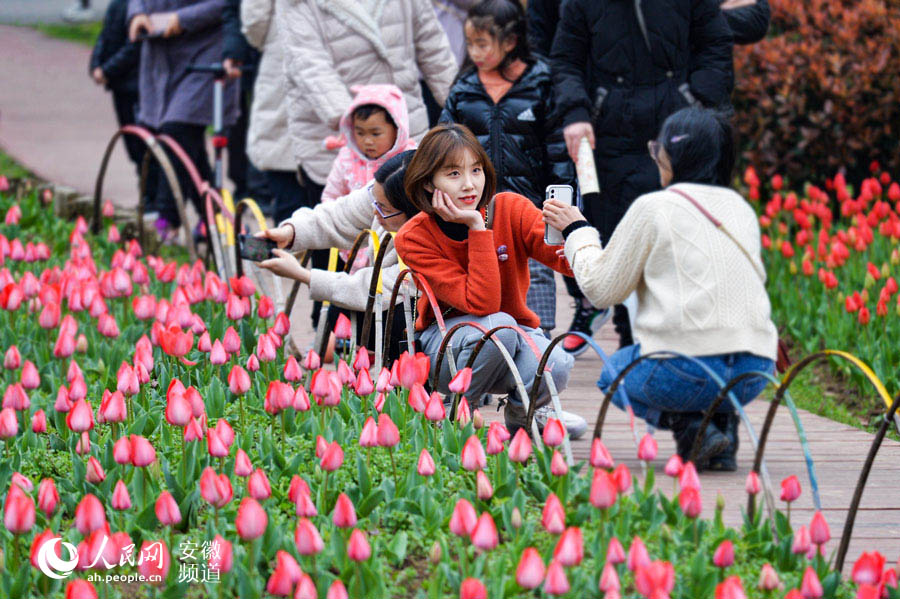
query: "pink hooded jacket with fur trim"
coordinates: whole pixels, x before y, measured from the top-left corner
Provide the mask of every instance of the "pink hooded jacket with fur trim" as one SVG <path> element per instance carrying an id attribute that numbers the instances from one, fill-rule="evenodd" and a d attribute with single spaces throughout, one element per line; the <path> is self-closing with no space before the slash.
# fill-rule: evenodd
<path id="1" fill-rule="evenodd" d="M 379 167 L 390 158 L 404 151 L 417 148 L 416 142 L 409 137 L 409 121 L 407 105 L 401 90 L 393 84 L 370 84 L 350 87 L 355 95 L 353 101 L 341 119 L 340 124 L 341 138 L 327 138 L 325 144 L 330 149 L 343 145 L 333 163 L 321 198 L 322 202 L 332 201 L 366 185 L 374 176 Z M 396 141 L 391 149 L 376 159 L 368 159 L 354 143 L 352 113 L 358 106 L 373 104 L 384 107 L 398 128 Z"/>

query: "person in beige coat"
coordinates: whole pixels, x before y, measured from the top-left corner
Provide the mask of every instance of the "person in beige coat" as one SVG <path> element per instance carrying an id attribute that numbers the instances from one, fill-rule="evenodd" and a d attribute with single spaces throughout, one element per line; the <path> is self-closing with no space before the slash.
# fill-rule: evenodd
<path id="1" fill-rule="evenodd" d="M 247 142 L 247 155 L 253 165 L 264 173 L 270 191 L 276 203 L 276 221 L 285 219 L 298 207 L 300 200 L 308 198 L 297 178 L 297 164 L 292 155 L 291 142 L 288 132 L 286 92 L 284 80 L 284 43 L 277 23 L 283 3 L 276 0 L 241 0 L 241 30 L 248 42 L 262 53 L 254 88 Z M 311 207 L 319 198 L 314 198 L 312 202 L 303 204 Z"/>
<path id="2" fill-rule="evenodd" d="M 437 100 L 442 106 L 457 72 L 456 61 L 429 0 L 276 0 L 284 52 L 284 81 L 286 86 L 288 123 L 293 157 L 302 177 L 318 185 L 324 185 L 336 152 L 324 150 L 322 143 L 326 136 L 337 134 L 340 119 L 352 100 L 350 85 L 392 83 L 401 89 L 407 102 L 411 137 L 419 142 L 429 127 L 419 83 L 419 72 Z"/>

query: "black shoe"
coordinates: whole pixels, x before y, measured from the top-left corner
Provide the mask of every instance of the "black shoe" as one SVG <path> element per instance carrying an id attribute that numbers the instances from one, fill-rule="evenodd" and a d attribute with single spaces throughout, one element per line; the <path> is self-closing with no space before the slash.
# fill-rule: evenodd
<path id="1" fill-rule="evenodd" d="M 736 458 L 739 444 L 739 418 L 737 414 L 733 413 L 718 413 L 713 416 L 713 421 L 717 428 L 721 430 L 728 439 L 730 444 L 729 447 L 717 455 L 711 458 L 707 467 L 709 470 L 733 472 L 737 470 L 738 466 Z"/>
<path id="2" fill-rule="evenodd" d="M 685 461 L 689 461 L 697 437 L 700 433 L 700 428 L 703 418 L 703 414 L 699 412 L 689 413 L 664 413 L 661 418 L 659 428 L 670 428 L 676 441 L 677 453 Z M 702 440 L 694 457 L 694 463 L 697 471 L 706 470 L 709 460 L 713 457 L 728 449 L 731 441 L 710 421 L 703 432 Z"/>
<path id="3" fill-rule="evenodd" d="M 599 310 L 591 306 L 585 306 L 581 300 L 576 300 L 576 307 L 574 317 L 568 329 L 570 331 L 583 333 L 588 337 L 592 337 L 600 328 L 604 321 L 605 310 Z M 588 343 L 580 337 L 576 336 L 567 336 L 562 343 L 563 349 L 572 356 L 578 356 L 588 349 Z"/>

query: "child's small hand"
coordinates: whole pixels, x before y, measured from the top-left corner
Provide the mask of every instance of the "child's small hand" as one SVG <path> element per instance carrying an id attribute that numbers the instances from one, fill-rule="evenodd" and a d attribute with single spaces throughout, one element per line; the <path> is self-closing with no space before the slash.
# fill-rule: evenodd
<path id="1" fill-rule="evenodd" d="M 254 234 L 255 237 L 262 238 L 266 238 L 276 242 L 279 248 L 285 248 L 292 244 L 295 233 L 294 229 L 290 224 L 286 224 L 279 227 L 267 229 L 264 231 L 260 231 Z"/>

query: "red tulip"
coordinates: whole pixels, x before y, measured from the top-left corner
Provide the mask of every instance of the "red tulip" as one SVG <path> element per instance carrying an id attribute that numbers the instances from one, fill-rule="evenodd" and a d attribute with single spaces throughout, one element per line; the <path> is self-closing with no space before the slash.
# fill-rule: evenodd
<path id="1" fill-rule="evenodd" d="M 627 568 L 633 572 L 637 572 L 640 568 L 648 566 L 652 563 L 645 545 L 640 537 L 635 536 L 629 549 L 626 562 Z"/>
<path id="2" fill-rule="evenodd" d="M 379 415 L 378 421 L 377 432 L 378 445 L 382 447 L 395 447 L 399 442 L 399 431 L 388 414 L 383 413 Z"/>
<path id="3" fill-rule="evenodd" d="M 558 561 L 564 566 L 570 567 L 580 564 L 584 557 L 583 538 L 581 529 L 577 527 L 569 527 L 563 532 L 558 541 L 553 554 L 553 558 Z"/>
<path id="4" fill-rule="evenodd" d="M 318 531 L 313 523 L 305 517 L 301 517 L 297 525 L 295 532 L 295 542 L 297 550 L 300 555 L 315 555 L 322 551 L 324 547 L 324 543 Z"/>
<path id="5" fill-rule="evenodd" d="M 808 566 L 805 571 L 802 580 L 800 590 L 804 599 L 819 599 L 824 596 L 824 592 L 821 583 L 815 570 L 812 566 Z"/>
<path id="6" fill-rule="evenodd" d="M 882 599 L 882 594 L 879 587 L 867 584 L 861 584 L 857 590 L 856 599 Z"/>
<path id="7" fill-rule="evenodd" d="M 720 543 L 714 552 L 713 557 L 713 562 L 716 567 L 724 569 L 730 566 L 734 563 L 735 556 L 734 551 L 734 546 L 731 540 L 726 539 Z"/>
<path id="8" fill-rule="evenodd" d="M 854 582 L 859 585 L 867 584 L 870 585 L 878 585 L 881 581 L 886 558 L 877 551 L 870 552 L 872 553 L 865 552 L 858 558 L 853 567 L 851 577 Z"/>
<path id="9" fill-rule="evenodd" d="M 167 491 L 162 491 L 159 496 L 155 504 L 155 514 L 160 523 L 164 526 L 173 526 L 181 522 L 182 519 L 179 507 L 173 496 Z"/>
<path id="10" fill-rule="evenodd" d="M 758 588 L 765 591 L 772 591 L 778 589 L 781 584 L 777 573 L 769 563 L 765 563 L 761 569 L 758 584 Z"/>
<path id="11" fill-rule="evenodd" d="M 335 525 L 340 528 L 351 528 L 355 526 L 357 522 L 357 518 L 354 506 L 347 494 L 341 493 L 338 497 L 333 513 L 332 518 Z"/>
<path id="12" fill-rule="evenodd" d="M 91 582 L 81 579 L 74 579 L 67 584 L 65 592 L 65 599 L 97 599 L 98 597 L 97 593 Z"/>
<path id="13" fill-rule="evenodd" d="M 252 463 L 244 450 L 239 448 L 237 451 L 235 459 L 235 467 L 234 471 L 235 475 L 242 477 L 250 476 L 253 471 Z"/>
<path id="14" fill-rule="evenodd" d="M 262 319 L 270 319 L 274 314 L 274 304 L 271 298 L 265 295 L 262 295 L 259 300 L 257 308 L 257 314 Z"/>
<path id="15" fill-rule="evenodd" d="M 53 479 L 45 478 L 40 482 L 38 489 L 38 508 L 46 514 L 49 519 L 59 503 L 60 498 Z"/>
<path id="16" fill-rule="evenodd" d="M 371 555 L 371 548 L 364 532 L 358 529 L 354 529 L 350 536 L 347 546 L 347 555 L 351 560 L 359 562 L 368 560 Z"/>
<path id="17" fill-rule="evenodd" d="M 632 482 L 632 478 L 629 468 L 624 464 L 618 464 L 611 474 L 619 493 L 625 493 L 631 488 Z"/>
<path id="18" fill-rule="evenodd" d="M 30 561 L 33 567 L 39 568 L 37 556 L 42 546 L 48 541 L 55 539 L 60 539 L 60 536 L 55 534 L 50 530 L 46 529 L 41 533 L 36 535 L 32 541 L 30 552 Z M 55 549 L 56 555 L 61 558 L 61 552 L 58 544 Z"/>
<path id="19" fill-rule="evenodd" d="M 477 515 L 473 506 L 466 499 L 459 499 L 456 504 L 451 516 L 449 524 L 450 531 L 454 534 L 461 537 L 468 537 L 473 531 L 477 522 Z"/>
<path id="20" fill-rule="evenodd" d="M 93 413 L 90 403 L 81 398 L 74 405 L 67 415 L 66 422 L 69 429 L 77 433 L 88 431 L 92 429 L 94 425 Z"/>
<path id="21" fill-rule="evenodd" d="M 291 577 L 291 572 L 285 568 L 276 567 L 268 579 L 266 586 L 266 592 L 271 595 L 277 596 L 288 597 L 292 595 L 293 587 L 293 581 Z M 278 553 L 284 553 L 280 551 Z"/>
<path id="22" fill-rule="evenodd" d="M 655 561 L 645 565 L 640 566 L 635 573 L 635 586 L 639 593 L 645 597 L 649 598 L 654 597 L 667 597 L 674 587 L 674 569 L 671 563 L 663 561 Z"/>
<path id="23" fill-rule="evenodd" d="M 828 542 L 831 537 L 829 527 L 823 515 L 820 511 L 816 511 L 809 527 L 811 542 L 816 545 L 822 545 Z"/>
<path id="24" fill-rule="evenodd" d="M 330 472 L 335 471 L 342 466 L 344 455 L 343 450 L 338 442 L 335 441 L 330 443 L 322 456 L 320 465 L 323 470 Z"/>
<path id="25" fill-rule="evenodd" d="M 730 576 L 716 586 L 714 598 L 716 599 L 746 599 L 741 580 L 739 576 Z"/>
<path id="26" fill-rule="evenodd" d="M 148 466 L 154 462 L 156 458 L 155 450 L 148 440 L 142 436 L 138 435 L 131 435 L 130 439 L 131 449 L 131 457 L 132 465 L 136 467 L 144 467 Z"/>
<path id="27" fill-rule="evenodd" d="M 36 511 L 33 499 L 21 489 L 18 485 L 12 484 L 9 489 L 4 506 L 4 526 L 13 534 L 23 534 L 30 531 L 35 522 Z"/>
<path id="28" fill-rule="evenodd" d="M 626 558 L 623 546 L 619 540 L 614 536 L 610 541 L 608 545 L 606 557 L 606 562 L 613 565 L 626 562 Z"/>
<path id="29" fill-rule="evenodd" d="M 163 581 L 166 579 L 171 563 L 171 559 L 165 542 L 161 540 L 153 541 L 143 541 L 140 551 L 138 562 L 138 573 L 145 577 L 157 577 Z"/>
<path id="30" fill-rule="evenodd" d="M 244 497 L 239 506 L 237 516 L 235 522 L 236 529 L 242 540 L 254 540 L 264 533 L 268 523 L 268 518 L 265 511 L 256 500 L 250 497 Z"/>
<path id="31" fill-rule="evenodd" d="M 353 333 L 350 320 L 342 312 L 338 316 L 334 329 L 334 334 L 337 339 L 350 339 Z"/>
<path id="32" fill-rule="evenodd" d="M 116 484 L 111 501 L 111 506 L 117 510 L 125 510 L 130 508 L 132 504 L 127 487 L 124 482 L 120 479 Z"/>
<path id="33" fill-rule="evenodd" d="M 546 576 L 543 588 L 545 592 L 551 595 L 565 595 L 570 589 L 570 585 L 567 578 L 562 564 L 554 558 L 547 567 Z"/>
<path id="34" fill-rule="evenodd" d="M 496 547 L 499 542 L 497 530 L 493 519 L 489 512 L 484 512 L 478 519 L 475 526 L 470 535 L 473 545 L 483 550 L 490 550 Z"/>
<path id="35" fill-rule="evenodd" d="M 638 459 L 648 462 L 655 460 L 658 450 L 657 442 L 654 437 L 649 433 L 645 433 L 645 435 L 641 438 L 638 449 Z"/>
<path id="36" fill-rule="evenodd" d="M 600 469 L 595 469 L 592 481 L 589 498 L 592 505 L 600 509 L 607 509 L 615 504 L 618 495 L 616 486 L 612 477 L 606 470 Z"/>
<path id="37" fill-rule="evenodd" d="M 76 508 L 75 513 L 75 524 L 77 529 L 81 535 L 86 537 L 93 531 L 104 527 L 107 523 L 105 513 L 103 506 L 97 497 L 92 494 L 86 494 Z"/>
<path id="38" fill-rule="evenodd" d="M 451 380 L 449 384 L 449 391 L 453 393 L 458 393 L 465 394 L 468 390 L 471 384 L 472 376 L 472 369 L 469 367 L 465 367 L 457 372 Z"/>
<path id="39" fill-rule="evenodd" d="M 682 489 L 679 495 L 679 505 L 684 514 L 689 518 L 693 519 L 699 516 L 702 510 L 702 502 L 699 490 L 693 487 L 687 487 Z"/>
<path id="40" fill-rule="evenodd" d="M 417 467 L 417 471 L 419 475 L 426 477 L 432 476 L 435 472 L 435 463 L 426 448 L 423 448 L 419 456 Z"/>
<path id="41" fill-rule="evenodd" d="M 565 529 L 565 511 L 557 495 L 551 492 L 546 499 L 542 514 L 542 525 L 546 530 L 552 534 L 561 534 Z"/>
<path id="42" fill-rule="evenodd" d="M 396 362 L 398 371 L 398 383 L 405 388 L 409 389 L 416 383 L 425 385 L 430 369 L 430 360 L 426 354 L 420 352 L 412 356 L 407 352 L 403 352 Z"/>
<path id="43" fill-rule="evenodd" d="M 461 464 L 463 468 L 469 471 L 474 471 L 486 468 L 486 457 L 483 446 L 476 435 L 471 435 L 464 445 L 461 454 Z"/>
<path id="44" fill-rule="evenodd" d="M 783 479 L 781 485 L 781 500 L 790 503 L 796 500 L 801 495 L 801 488 L 799 480 L 795 474 Z"/>
<path id="45" fill-rule="evenodd" d="M 699 477 L 697 473 L 696 468 L 693 462 L 686 462 L 679 478 L 679 486 L 682 490 L 688 487 L 692 487 L 699 491 L 701 488 Z"/>
<path id="46" fill-rule="evenodd" d="M 466 578 L 462 583 L 460 587 L 460 599 L 487 599 L 487 591 L 485 586 L 480 580 L 473 578 Z"/>
<path id="47" fill-rule="evenodd" d="M 233 552 L 231 543 L 226 540 L 217 534 L 210 545 L 213 549 L 210 553 L 208 560 L 208 568 L 213 571 L 217 571 L 221 573 L 227 573 L 232 569 L 233 563 Z"/>

